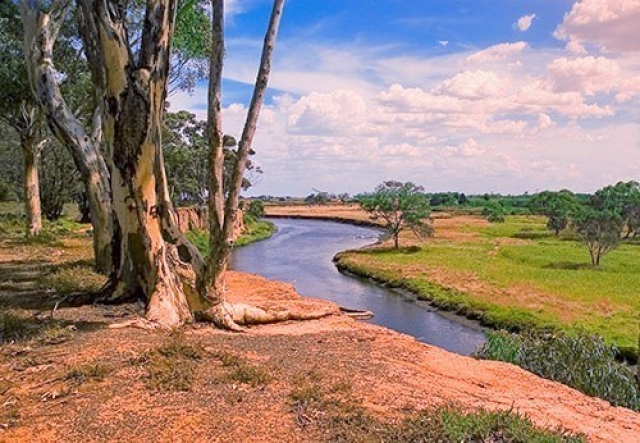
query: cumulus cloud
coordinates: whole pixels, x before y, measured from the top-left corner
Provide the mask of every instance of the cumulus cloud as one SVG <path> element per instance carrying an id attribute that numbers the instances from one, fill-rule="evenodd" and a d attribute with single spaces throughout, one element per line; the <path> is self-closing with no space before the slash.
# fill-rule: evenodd
<path id="1" fill-rule="evenodd" d="M 573 6 L 570 12 L 565 15 L 563 22 L 556 30 L 555 36 L 568 42 L 568 49 L 578 53 L 586 53 L 585 45 L 594 44 L 609 51 L 623 52 L 632 51 L 639 51 L 640 47 L 637 42 L 637 28 L 640 21 L 640 0 L 579 0 Z"/>
<path id="2" fill-rule="evenodd" d="M 468 62 L 486 62 L 502 60 L 511 57 L 520 53 L 529 45 L 525 42 L 522 41 L 514 43 L 505 43 L 494 45 L 473 54 L 466 58 Z"/>
<path id="3" fill-rule="evenodd" d="M 477 70 L 475 71 L 465 71 L 445 80 L 436 91 L 437 93 L 465 99 L 480 99 L 488 97 L 495 97 L 501 95 L 504 90 L 503 88 L 504 84 L 493 71 L 487 71 Z"/>
<path id="4" fill-rule="evenodd" d="M 617 87 L 620 79 L 621 70 L 619 65 L 616 61 L 602 57 L 597 57 L 590 56 L 570 59 L 568 58 L 559 58 L 552 61 L 547 67 L 549 78 L 552 83 L 554 91 L 566 92 L 567 91 L 582 91 L 588 95 L 592 95 L 598 92 L 607 92 Z"/>
<path id="5" fill-rule="evenodd" d="M 534 13 L 535 14 L 526 15 L 519 18 L 514 24 L 514 28 L 516 28 L 523 32 L 528 31 L 530 28 L 532 24 L 534 18 L 536 18 L 536 14 Z"/>

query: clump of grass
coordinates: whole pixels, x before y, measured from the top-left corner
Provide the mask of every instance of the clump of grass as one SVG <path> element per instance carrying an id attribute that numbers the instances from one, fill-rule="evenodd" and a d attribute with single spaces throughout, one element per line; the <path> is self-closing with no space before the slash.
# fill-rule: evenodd
<path id="1" fill-rule="evenodd" d="M 43 245 L 57 247 L 63 247 L 64 243 L 59 239 L 57 234 L 49 231 L 43 231 L 38 234 L 33 236 L 26 237 L 26 243 L 29 244 Z"/>
<path id="2" fill-rule="evenodd" d="M 148 371 L 147 382 L 147 387 L 153 390 L 162 391 L 191 391 L 195 379 L 197 366 L 197 362 L 203 358 L 205 352 L 201 346 L 187 343 L 182 335 L 175 335 L 158 348 L 145 353 L 134 362 L 143 366 Z"/>
<path id="3" fill-rule="evenodd" d="M 100 274 L 96 273 L 92 267 L 88 265 L 78 265 L 69 267 L 62 268 L 44 276 L 40 279 L 40 283 L 44 286 L 54 288 L 57 294 L 66 294 L 82 292 L 83 293 L 97 293 L 104 285 L 106 281 L 106 277 Z"/>
<path id="4" fill-rule="evenodd" d="M 223 367 L 229 368 L 232 370 L 225 376 L 228 380 L 240 383 L 248 384 L 254 387 L 263 386 L 268 384 L 271 382 L 272 378 L 268 371 L 260 367 L 248 364 L 245 360 L 235 354 L 227 352 L 219 352 L 214 356 L 222 362 Z"/>
<path id="5" fill-rule="evenodd" d="M 444 406 L 439 408 L 417 412 L 397 425 L 383 427 L 380 439 L 375 439 L 371 441 L 398 442 L 416 441 L 425 442 L 499 442 L 521 443 L 586 442 L 585 437 L 578 435 L 573 435 L 562 429 L 546 430 L 535 427 L 530 420 L 511 411 L 487 411 L 465 412 L 454 406 Z"/>
<path id="6" fill-rule="evenodd" d="M 530 332 L 520 335 L 503 332 L 488 333 L 487 343 L 476 354 L 479 358 L 504 361 L 518 365 L 542 377 L 557 381 L 572 387 L 588 395 L 599 397 L 609 401 L 614 405 L 640 411 L 640 388 L 632 370 L 616 360 L 617 351 L 614 347 L 607 345 L 601 337 L 584 333 L 569 334 L 564 332 L 550 333 Z"/>
<path id="7" fill-rule="evenodd" d="M 112 366 L 98 363 L 99 364 L 87 365 L 81 365 L 71 368 L 64 377 L 64 379 L 78 385 L 88 381 L 101 381 L 115 369 Z"/>
<path id="8" fill-rule="evenodd" d="M 63 322 L 52 320 L 39 320 L 35 319 L 25 311 L 17 311 L 8 311 L 0 314 L 0 344 L 9 343 L 14 343 L 28 341 L 35 345 L 49 345 L 61 343 L 69 339 L 73 333 L 66 328 Z"/>
<path id="9" fill-rule="evenodd" d="M 32 320 L 23 316 L 10 312 L 7 312 L 0 314 L 0 343 L 4 343 L 24 340 L 31 337 L 38 329 Z"/>
<path id="10" fill-rule="evenodd" d="M 368 413 L 357 400 L 352 397 L 350 388 L 345 390 L 344 383 L 332 387 L 324 384 L 319 380 L 307 380 L 300 378 L 294 381 L 295 387 L 289 395 L 298 425 L 303 428 L 316 427 L 324 441 L 335 442 L 377 442 L 381 443 L 430 442 L 438 443 L 447 442 L 542 443 L 574 443 L 585 442 L 584 436 L 573 435 L 562 429 L 546 430 L 535 427 L 530 420 L 511 411 L 486 411 L 466 412 L 459 408 L 449 405 L 438 408 L 414 412 L 402 421 L 390 422 L 384 421 Z"/>

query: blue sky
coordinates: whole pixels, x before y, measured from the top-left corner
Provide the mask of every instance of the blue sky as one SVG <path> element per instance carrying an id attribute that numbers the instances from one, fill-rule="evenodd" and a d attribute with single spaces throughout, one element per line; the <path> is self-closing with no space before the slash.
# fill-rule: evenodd
<path id="1" fill-rule="evenodd" d="M 640 0 L 288 0 L 286 4 L 279 36 L 270 88 L 254 144 L 256 161 L 265 172 L 250 194 L 306 196 L 315 189 L 354 193 L 369 190 L 385 179 L 417 182 L 432 191 L 447 191 L 516 193 L 565 188 L 586 193 L 620 180 L 640 180 L 640 45 L 634 44 L 640 19 Z M 271 4 L 265 0 L 227 1 L 224 107 L 224 131 L 237 136 L 240 132 L 255 75 L 262 40 Z M 206 118 L 206 84 L 201 84 L 193 95 L 179 93 L 170 98 L 173 110 L 188 109 Z"/>

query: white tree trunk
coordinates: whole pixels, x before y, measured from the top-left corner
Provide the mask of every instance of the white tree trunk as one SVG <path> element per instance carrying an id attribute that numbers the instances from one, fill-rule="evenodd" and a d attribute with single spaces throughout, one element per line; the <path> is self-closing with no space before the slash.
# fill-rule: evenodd
<path id="1" fill-rule="evenodd" d="M 70 151 L 75 164 L 80 172 L 87 194 L 91 211 L 94 250 L 97 270 L 105 274 L 111 272 L 111 244 L 114 233 L 111 210 L 111 199 L 109 187 L 109 173 L 100 150 L 99 141 L 91 137 L 67 105 L 61 93 L 58 82 L 58 75 L 53 60 L 53 48 L 61 26 L 72 4 L 69 0 L 53 0 L 48 12 L 44 12 L 39 9 L 37 3 L 25 0 L 21 2 L 21 13 L 25 32 L 24 51 L 30 83 L 36 99 L 47 117 L 49 124 L 55 135 Z"/>
<path id="2" fill-rule="evenodd" d="M 223 184 L 224 153 L 221 110 L 221 85 L 224 50 L 224 0 L 211 0 L 213 17 L 212 53 L 210 62 L 208 132 L 210 148 L 209 167 L 210 252 L 207 262 L 207 270 L 204 279 L 203 288 L 214 307 L 212 311 L 215 323 L 234 329 L 233 315 L 225 308 L 224 291 L 224 274 L 227 268 L 231 252 L 231 243 L 240 193 L 242 188 L 242 181 L 248 156 L 256 129 L 260 111 L 267 88 L 275 42 L 285 0 L 275 0 L 264 42 L 261 60 L 252 98 L 237 154 L 237 161 L 231 173 L 229 189 L 224 189 Z"/>

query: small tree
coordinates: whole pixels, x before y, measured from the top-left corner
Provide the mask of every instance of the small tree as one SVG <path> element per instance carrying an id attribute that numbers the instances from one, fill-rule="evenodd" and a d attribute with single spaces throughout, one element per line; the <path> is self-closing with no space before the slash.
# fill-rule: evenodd
<path id="1" fill-rule="evenodd" d="M 409 182 L 405 183 L 394 181 L 386 181 L 379 185 L 374 192 L 356 196 L 356 200 L 364 210 L 370 213 L 373 220 L 383 220 L 385 228 L 393 238 L 395 249 L 399 248 L 399 235 L 402 230 L 409 227 L 417 236 L 432 235 L 433 231 L 432 226 L 424 222 L 430 212 L 430 202 L 422 187 Z"/>
<path id="2" fill-rule="evenodd" d="M 574 215 L 573 224 L 574 230 L 580 238 L 588 247 L 591 259 L 591 264 L 595 267 L 599 266 L 601 258 L 607 253 L 615 249 L 619 245 L 621 238 L 621 233 L 624 223 L 623 219 L 615 212 L 603 210 L 597 210 L 587 207 L 581 210 Z"/>
<path id="3" fill-rule="evenodd" d="M 538 194 L 533 197 L 531 203 L 531 208 L 533 212 L 548 216 L 547 228 L 555 232 L 555 235 L 558 236 L 560 231 L 566 228 L 569 222 L 570 217 L 579 207 L 579 203 L 575 195 L 570 190 L 562 190 L 557 192 L 545 191 Z"/>
<path id="4" fill-rule="evenodd" d="M 505 209 L 501 202 L 497 200 L 493 199 L 488 201 L 483 208 L 482 213 L 490 223 L 503 223 L 505 220 Z"/>

